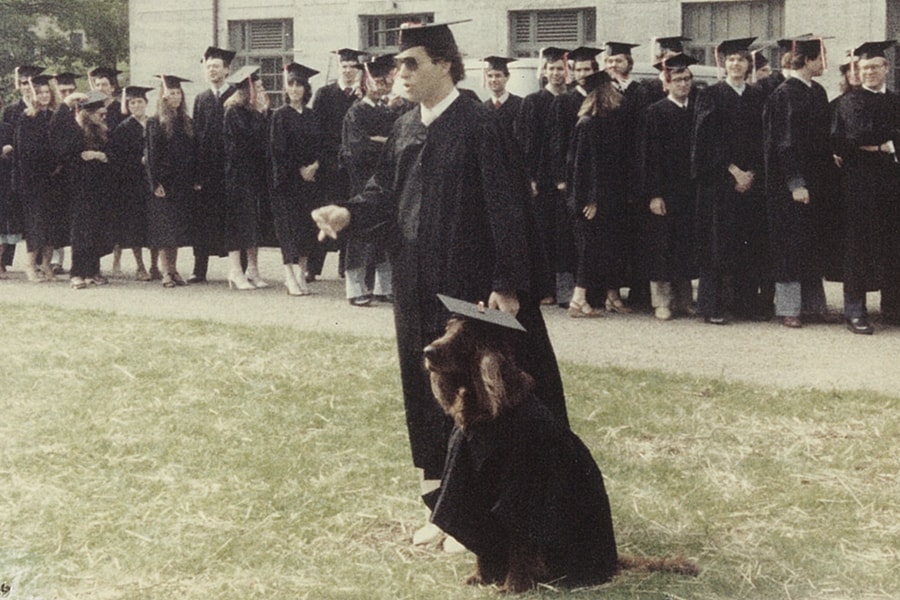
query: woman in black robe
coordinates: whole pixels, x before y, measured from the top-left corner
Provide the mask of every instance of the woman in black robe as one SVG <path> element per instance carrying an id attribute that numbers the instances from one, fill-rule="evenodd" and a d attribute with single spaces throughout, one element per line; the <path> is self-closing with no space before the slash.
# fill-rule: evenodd
<path id="1" fill-rule="evenodd" d="M 282 252 L 287 293 L 293 296 L 309 295 L 311 292 L 306 282 L 307 259 L 317 243 L 317 228 L 309 213 L 319 205 L 319 192 L 316 182 L 316 172 L 320 164 L 322 133 L 316 114 L 305 107 L 312 91 L 308 79 L 319 72 L 296 63 L 285 66 L 285 104 L 272 114 L 269 131 L 270 190 L 276 229 Z"/>
<path id="2" fill-rule="evenodd" d="M 17 121 L 14 143 L 16 191 L 23 205 L 26 217 L 25 231 L 28 253 L 26 272 L 29 281 L 37 282 L 50 280 L 54 278 L 50 263 L 54 242 L 57 238 L 58 222 L 64 212 L 53 178 L 59 166 L 50 141 L 50 121 L 59 104 L 58 97 L 51 78 L 45 75 L 40 75 L 30 79 L 33 90 L 29 106 Z M 38 274 L 38 262 L 41 270 Z"/>
<path id="3" fill-rule="evenodd" d="M 14 152 L 13 144 L 14 130 L 12 126 L 7 123 L 0 122 L 0 278 L 6 278 L 6 268 L 3 262 L 3 255 L 7 245 L 13 246 L 21 240 L 24 227 L 22 220 L 21 208 L 16 196 L 12 192 Z"/>
<path id="4" fill-rule="evenodd" d="M 70 272 L 70 284 L 73 289 L 83 289 L 90 283 L 101 285 L 109 283 L 100 270 L 100 258 L 113 250 L 110 227 L 111 213 L 110 208 L 113 174 L 106 152 L 108 141 L 105 101 L 107 96 L 99 92 L 91 92 L 80 104 L 76 119 L 81 136 L 66 136 L 57 150 L 66 167 L 71 210 L 71 228 L 72 266 Z"/>
<path id="5" fill-rule="evenodd" d="M 117 217 L 113 226 L 113 235 L 116 246 L 115 252 L 120 253 L 122 248 L 131 248 L 136 262 L 136 279 L 143 282 L 161 278 L 157 265 L 158 250 L 151 249 L 151 271 L 147 272 L 142 255 L 142 248 L 147 245 L 147 209 L 150 193 L 150 187 L 147 177 L 147 170 L 143 162 L 145 143 L 145 130 L 148 117 L 146 113 L 147 103 L 146 95 L 152 88 L 128 85 L 124 90 L 125 102 L 123 106 L 131 115 L 113 129 L 110 136 L 109 157 L 116 175 L 115 188 L 119 199 Z"/>
<path id="6" fill-rule="evenodd" d="M 238 89 L 225 101 L 224 132 L 225 202 L 224 221 L 225 225 L 224 240 L 230 263 L 229 288 L 235 287 L 239 290 L 251 290 L 269 286 L 260 276 L 258 266 L 258 250 L 260 235 L 260 209 L 265 202 L 267 186 L 266 175 L 266 154 L 269 104 L 267 96 L 257 73 L 258 67 L 246 67 L 227 81 L 236 85 Z M 247 267 L 245 273 L 241 264 L 241 251 L 246 253 Z"/>
<path id="7" fill-rule="evenodd" d="M 156 115 L 148 120 L 146 137 L 147 145 L 147 165 L 152 194 L 148 208 L 148 242 L 151 247 L 159 248 L 163 286 L 169 288 L 186 285 L 177 268 L 178 247 L 192 245 L 189 237 L 191 212 L 196 194 L 200 187 L 196 166 L 196 146 L 191 119 L 186 111 L 181 82 L 187 80 L 171 75 L 163 75 Z"/>
<path id="8" fill-rule="evenodd" d="M 606 289 L 607 304 L 622 303 L 618 289 L 622 285 L 625 272 L 625 247 L 627 171 L 623 148 L 629 131 L 623 96 L 614 86 L 608 72 L 600 71 L 587 78 L 585 86 L 589 93 L 580 111 L 568 160 L 572 175 L 568 198 L 568 205 L 576 234 L 578 258 L 575 286 L 568 310 L 569 316 L 575 318 L 603 317 L 603 311 L 589 305 L 586 295 L 588 289 Z"/>

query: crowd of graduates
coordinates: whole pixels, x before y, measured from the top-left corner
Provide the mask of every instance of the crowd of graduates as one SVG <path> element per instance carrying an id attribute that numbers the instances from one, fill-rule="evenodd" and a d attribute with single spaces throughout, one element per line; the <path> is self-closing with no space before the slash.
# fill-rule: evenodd
<path id="1" fill-rule="evenodd" d="M 841 95 L 831 102 L 815 79 L 826 68 L 824 39 L 808 35 L 779 41 L 783 70 L 773 73 L 751 38 L 722 41 L 715 51 L 725 79 L 704 88 L 695 85 L 683 37 L 657 38 L 659 79 L 639 82 L 631 78 L 633 44 L 610 42 L 604 48 L 542 49 L 540 90 L 523 98 L 507 92 L 509 57 L 485 58 L 484 82 L 492 97 L 484 102 L 501 132 L 506 166 L 536 224 L 534 264 L 542 303 L 563 307 L 573 319 L 650 308 L 658 320 L 697 314 L 710 324 L 775 317 L 792 329 L 826 317 L 823 278 L 844 282 L 844 317 L 854 333 L 870 333 L 865 292 L 880 290 L 883 321 L 900 322 L 900 196 L 895 144 L 900 142 L 900 98 L 885 87 L 889 42 L 867 43 L 847 53 Z M 273 111 L 256 67 L 230 68 L 235 52 L 210 46 L 202 57 L 209 88 L 196 96 L 189 114 L 180 76 L 161 72 L 158 87 L 118 86 L 116 69 L 100 67 L 86 74 L 91 92 L 77 92 L 75 73 L 48 74 L 41 68 L 25 64 L 15 71 L 21 101 L 5 108 L 0 129 L 0 267 L 4 273 L 19 240 L 27 241 L 26 275 L 31 282 L 50 281 L 62 272 L 62 248 L 71 247 L 70 286 L 75 289 L 108 283 L 100 270 L 100 257 L 115 251 L 115 270 L 122 249 L 133 248 L 139 281 L 160 280 L 166 288 L 206 281 L 209 256 L 228 257 L 228 286 L 244 291 L 269 286 L 258 273 L 258 247 L 280 247 L 287 294 L 307 295 L 328 250 L 338 249 L 337 242 L 319 243 L 311 210 L 326 204 L 342 204 L 365 189 L 391 138 L 395 120 L 414 105 L 393 93 L 394 56 L 367 57 L 352 49 L 335 51 L 341 69 L 336 82 L 311 90 L 315 70 L 293 62 L 284 68 L 284 104 Z M 390 244 L 349 235 L 340 244 L 348 300 L 355 307 L 392 299 Z M 177 268 L 180 247 L 193 247 L 193 273 L 184 279 Z M 157 92 L 155 115 L 148 114 L 147 94 Z M 148 268 L 141 249 L 151 248 Z M 692 280 L 700 280 L 695 304 Z"/>

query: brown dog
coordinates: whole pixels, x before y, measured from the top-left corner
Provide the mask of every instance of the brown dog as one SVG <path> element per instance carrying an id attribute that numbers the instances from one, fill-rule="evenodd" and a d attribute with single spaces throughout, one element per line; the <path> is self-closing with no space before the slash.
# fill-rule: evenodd
<path id="1" fill-rule="evenodd" d="M 433 393 L 457 426 L 452 434 L 440 489 L 424 498 L 432 509 L 432 521 L 477 555 L 476 571 L 466 582 L 472 584 L 499 584 L 501 591 L 517 593 L 534 588 L 538 583 L 556 581 L 568 585 L 588 585 L 606 582 L 620 569 L 661 570 L 696 575 L 697 567 L 686 560 L 618 556 L 608 499 L 600 471 L 587 448 L 576 435 L 557 421 L 532 393 L 533 379 L 511 360 L 513 331 L 477 320 L 455 317 L 449 319 L 445 334 L 425 348 L 424 355 Z"/>

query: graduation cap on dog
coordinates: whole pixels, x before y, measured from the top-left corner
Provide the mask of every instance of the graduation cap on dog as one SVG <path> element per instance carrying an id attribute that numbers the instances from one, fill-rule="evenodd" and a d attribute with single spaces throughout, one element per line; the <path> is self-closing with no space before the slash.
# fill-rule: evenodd
<path id="1" fill-rule="evenodd" d="M 509 329 L 525 332 L 527 330 L 516 319 L 513 315 L 500 310 L 485 307 L 483 302 L 475 304 L 454 298 L 441 294 L 437 294 L 438 298 L 449 312 L 460 317 L 474 320 Z"/>

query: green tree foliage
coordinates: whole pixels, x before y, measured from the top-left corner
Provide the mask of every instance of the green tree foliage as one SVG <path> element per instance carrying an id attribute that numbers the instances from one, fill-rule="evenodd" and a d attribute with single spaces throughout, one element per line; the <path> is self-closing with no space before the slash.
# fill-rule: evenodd
<path id="1" fill-rule="evenodd" d="M 52 70 L 74 70 L 79 72 L 96 65 L 116 65 L 127 61 L 129 48 L 128 29 L 128 0 L 0 0 L 0 71 L 8 99 L 10 89 L 14 88 L 12 71 L 18 64 L 38 64 Z M 78 45 L 68 32 L 84 32 L 86 45 Z M 40 22 L 47 20 L 55 23 L 59 30 L 41 30 Z"/>

